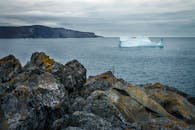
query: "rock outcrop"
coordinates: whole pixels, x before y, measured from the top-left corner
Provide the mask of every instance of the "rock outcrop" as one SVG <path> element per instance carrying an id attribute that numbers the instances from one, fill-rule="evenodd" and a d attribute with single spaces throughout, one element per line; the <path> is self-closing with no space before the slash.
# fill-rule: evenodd
<path id="1" fill-rule="evenodd" d="M 102 129 L 107 130 L 118 129 L 116 130 L 133 129 L 141 129 L 145 130 L 152 129 L 173 129 L 177 130 L 186 129 L 195 129 L 195 113 L 194 98 L 173 88 L 158 83 L 139 86 L 135 86 L 115 77 L 110 71 L 96 76 L 91 76 L 86 80 L 86 68 L 76 60 L 73 60 L 63 65 L 63 64 L 57 62 L 42 52 L 36 52 L 31 56 L 30 60 L 23 68 L 18 60 L 12 55 L 0 59 L 0 129 L 7 130 L 27 130 L 31 129 L 66 130 L 89 130 L 93 129 L 98 130 Z"/>

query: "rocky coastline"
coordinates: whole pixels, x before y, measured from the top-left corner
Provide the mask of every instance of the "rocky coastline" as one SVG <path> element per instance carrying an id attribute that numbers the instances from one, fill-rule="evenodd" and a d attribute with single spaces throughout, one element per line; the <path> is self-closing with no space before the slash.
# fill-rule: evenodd
<path id="1" fill-rule="evenodd" d="M 195 129 L 195 98 L 176 89 L 159 83 L 147 84 L 140 86 L 136 86 L 114 76 L 111 70 L 102 74 L 94 76 L 86 77 L 87 70 L 79 61 L 73 60 L 65 64 L 58 63 L 43 52 L 36 52 L 33 53 L 29 62 L 22 66 L 20 62 L 15 56 L 11 55 L 4 57 L 0 60 L 0 129 L 5 130 L 93 130 L 154 130 L 184 130 L 182 129 L 191 130 Z"/>

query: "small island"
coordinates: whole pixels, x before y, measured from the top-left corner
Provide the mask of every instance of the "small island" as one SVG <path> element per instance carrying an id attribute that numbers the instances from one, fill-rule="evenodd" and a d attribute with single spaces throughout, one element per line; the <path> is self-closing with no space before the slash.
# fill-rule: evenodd
<path id="1" fill-rule="evenodd" d="M 95 35 L 95 33 L 89 32 L 85 32 L 77 31 L 69 29 L 59 28 L 53 28 L 45 26 L 39 25 L 34 25 L 30 26 L 0 26 L 0 38 L 96 38 L 101 36 L 99 36 Z"/>
<path id="2" fill-rule="evenodd" d="M 32 54 L 29 62 L 23 67 L 19 61 L 15 56 L 11 55 L 4 57 L 0 60 L 0 129 L 5 130 L 41 130 L 45 129 L 50 130 L 115 130 L 166 130 L 170 129 L 172 130 L 195 129 L 195 98 L 180 91 L 174 88 L 158 83 L 136 86 L 129 83 L 122 79 L 115 77 L 113 73 L 109 71 L 99 75 L 91 76 L 87 79 L 86 73 L 87 71 L 83 65 L 76 60 L 72 60 L 65 64 L 58 63 L 43 52 L 36 52 Z"/>

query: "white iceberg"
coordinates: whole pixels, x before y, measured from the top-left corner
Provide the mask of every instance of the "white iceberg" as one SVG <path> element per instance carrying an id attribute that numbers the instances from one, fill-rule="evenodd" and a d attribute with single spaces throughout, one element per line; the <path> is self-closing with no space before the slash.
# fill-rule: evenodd
<path id="1" fill-rule="evenodd" d="M 162 39 L 158 42 L 154 42 L 152 41 L 147 37 L 120 37 L 120 42 L 119 47 L 158 47 L 163 48 L 163 39 L 161 38 Z"/>

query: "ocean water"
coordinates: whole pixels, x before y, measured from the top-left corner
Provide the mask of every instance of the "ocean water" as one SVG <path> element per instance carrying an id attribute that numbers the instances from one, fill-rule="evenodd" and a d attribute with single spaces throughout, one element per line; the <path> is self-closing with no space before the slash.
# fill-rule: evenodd
<path id="1" fill-rule="evenodd" d="M 32 53 L 38 51 L 43 51 L 55 60 L 64 64 L 72 59 L 76 59 L 80 61 L 87 69 L 87 75 L 96 75 L 104 72 L 109 70 L 113 71 L 116 76 L 125 80 L 132 84 L 141 84 L 159 82 L 174 87 L 191 95 L 195 97 L 195 38 L 164 38 L 165 46 L 164 48 L 119 48 L 118 46 L 119 42 L 119 38 L 92 38 L 76 39 L 72 38 L 64 39 L 0 39 L 0 58 L 1 58 L 9 54 L 13 54 L 21 61 L 23 65 L 29 60 Z M 159 41 L 161 38 L 150 38 L 154 41 Z"/>

